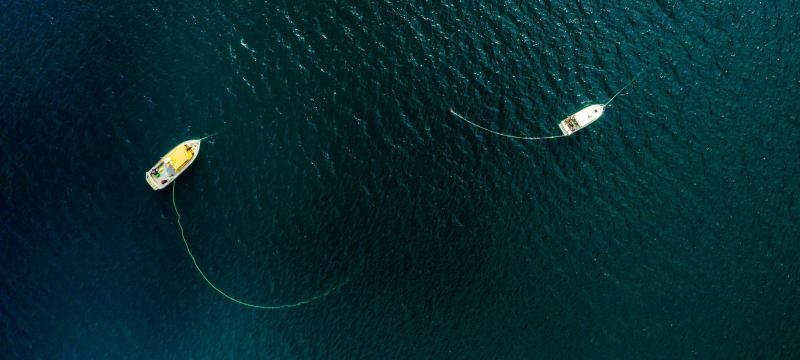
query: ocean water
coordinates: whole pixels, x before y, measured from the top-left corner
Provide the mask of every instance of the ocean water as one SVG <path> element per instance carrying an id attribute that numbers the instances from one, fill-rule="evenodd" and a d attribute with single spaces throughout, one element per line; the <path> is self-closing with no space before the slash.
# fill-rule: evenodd
<path id="1" fill-rule="evenodd" d="M 0 350 L 4 359 L 337 359 L 342 358 L 499 359 L 800 358 L 800 168 L 798 152 L 800 144 L 800 3 L 793 1 L 358 1 L 92 2 L 42 0 L 0 3 Z M 349 282 L 323 299 L 286 311 L 253 310 L 228 301 L 207 286 L 192 265 L 179 236 L 169 190 L 154 193 L 143 180 L 144 172 L 175 143 L 222 130 L 204 143 L 198 161 L 178 180 L 175 194 L 189 242 L 209 278 L 231 294 L 251 302 L 282 305 L 313 296 L 348 278 Z M 601 120 L 570 138 L 541 142 L 510 140 L 479 131 L 450 115 L 450 108 L 493 130 L 532 136 L 558 135 L 557 122 L 589 103 L 602 103 L 635 76 L 637 81 L 615 100 Z"/>

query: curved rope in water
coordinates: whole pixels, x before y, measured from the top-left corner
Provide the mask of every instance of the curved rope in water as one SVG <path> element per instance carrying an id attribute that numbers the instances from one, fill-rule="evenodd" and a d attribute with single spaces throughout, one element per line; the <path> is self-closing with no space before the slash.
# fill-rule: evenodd
<path id="1" fill-rule="evenodd" d="M 493 134 L 510 138 L 525 140 L 546 140 L 560 138 L 570 136 L 568 135 L 562 135 L 539 137 L 533 137 L 521 136 L 506 134 L 491 130 L 475 123 L 469 120 L 456 112 L 451 108 L 450 111 L 453 115 L 462 120 L 468 123 L 473 126 Z"/>
<path id="2" fill-rule="evenodd" d="M 177 224 L 180 230 L 180 234 L 186 248 L 187 252 L 191 259 L 195 267 L 201 276 L 210 287 L 226 298 L 238 304 L 249 307 L 259 309 L 266 309 L 270 310 L 285 309 L 297 307 L 308 304 L 325 297 L 350 281 L 349 277 L 347 278 L 341 283 L 316 296 L 290 304 L 276 305 L 265 305 L 249 303 L 238 299 L 228 294 L 213 284 L 208 278 L 199 266 L 196 259 L 191 251 L 190 247 L 184 233 L 184 230 L 181 223 L 181 217 L 175 199 L 175 191 L 176 185 L 173 181 L 172 194 L 172 199 L 173 207 L 177 216 Z"/>

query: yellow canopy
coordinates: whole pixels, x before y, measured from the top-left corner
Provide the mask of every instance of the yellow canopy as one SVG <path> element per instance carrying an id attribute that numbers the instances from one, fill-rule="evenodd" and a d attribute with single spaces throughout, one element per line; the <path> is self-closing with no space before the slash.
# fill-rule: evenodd
<path id="1" fill-rule="evenodd" d="M 178 171 L 186 164 L 191 160 L 194 155 L 191 147 L 184 145 L 179 145 L 173 149 L 164 157 L 164 161 L 171 163 L 174 168 Z"/>

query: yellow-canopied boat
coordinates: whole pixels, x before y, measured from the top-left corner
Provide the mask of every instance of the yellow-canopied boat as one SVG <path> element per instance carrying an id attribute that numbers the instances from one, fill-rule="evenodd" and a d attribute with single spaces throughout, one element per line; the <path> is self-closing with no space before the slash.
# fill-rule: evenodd
<path id="1" fill-rule="evenodd" d="M 160 190 L 166 187 L 171 183 L 190 166 L 197 157 L 200 149 L 201 140 L 188 140 L 175 147 L 158 161 L 151 169 L 146 172 L 145 177 L 148 184 L 155 190 Z"/>

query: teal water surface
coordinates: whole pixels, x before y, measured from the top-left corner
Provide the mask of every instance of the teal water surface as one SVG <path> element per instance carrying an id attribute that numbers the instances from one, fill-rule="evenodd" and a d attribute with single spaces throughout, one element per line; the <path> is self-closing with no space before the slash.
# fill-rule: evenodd
<path id="1" fill-rule="evenodd" d="M 6 358 L 278 359 L 389 358 L 486 359 L 793 358 L 800 356 L 800 281 L 798 128 L 800 3 L 793 0 L 757 1 L 338 1 L 106 2 L 35 1 L 0 4 L 0 165 L 0 346 Z M 182 246 L 168 191 L 154 192 L 144 183 L 143 173 L 175 143 L 222 130 L 203 144 L 199 159 L 178 181 L 176 198 L 193 252 L 209 278 L 226 291 L 250 303 L 285 304 L 312 297 L 349 277 L 349 283 L 315 303 L 284 311 L 253 310 L 230 302 L 205 285 Z M 557 121 L 589 104 L 604 102 L 638 73 L 637 81 L 607 108 L 604 118 L 572 137 L 544 142 L 510 140 L 479 131 L 449 114 L 450 107 L 489 129 L 528 136 L 558 135 Z"/>

